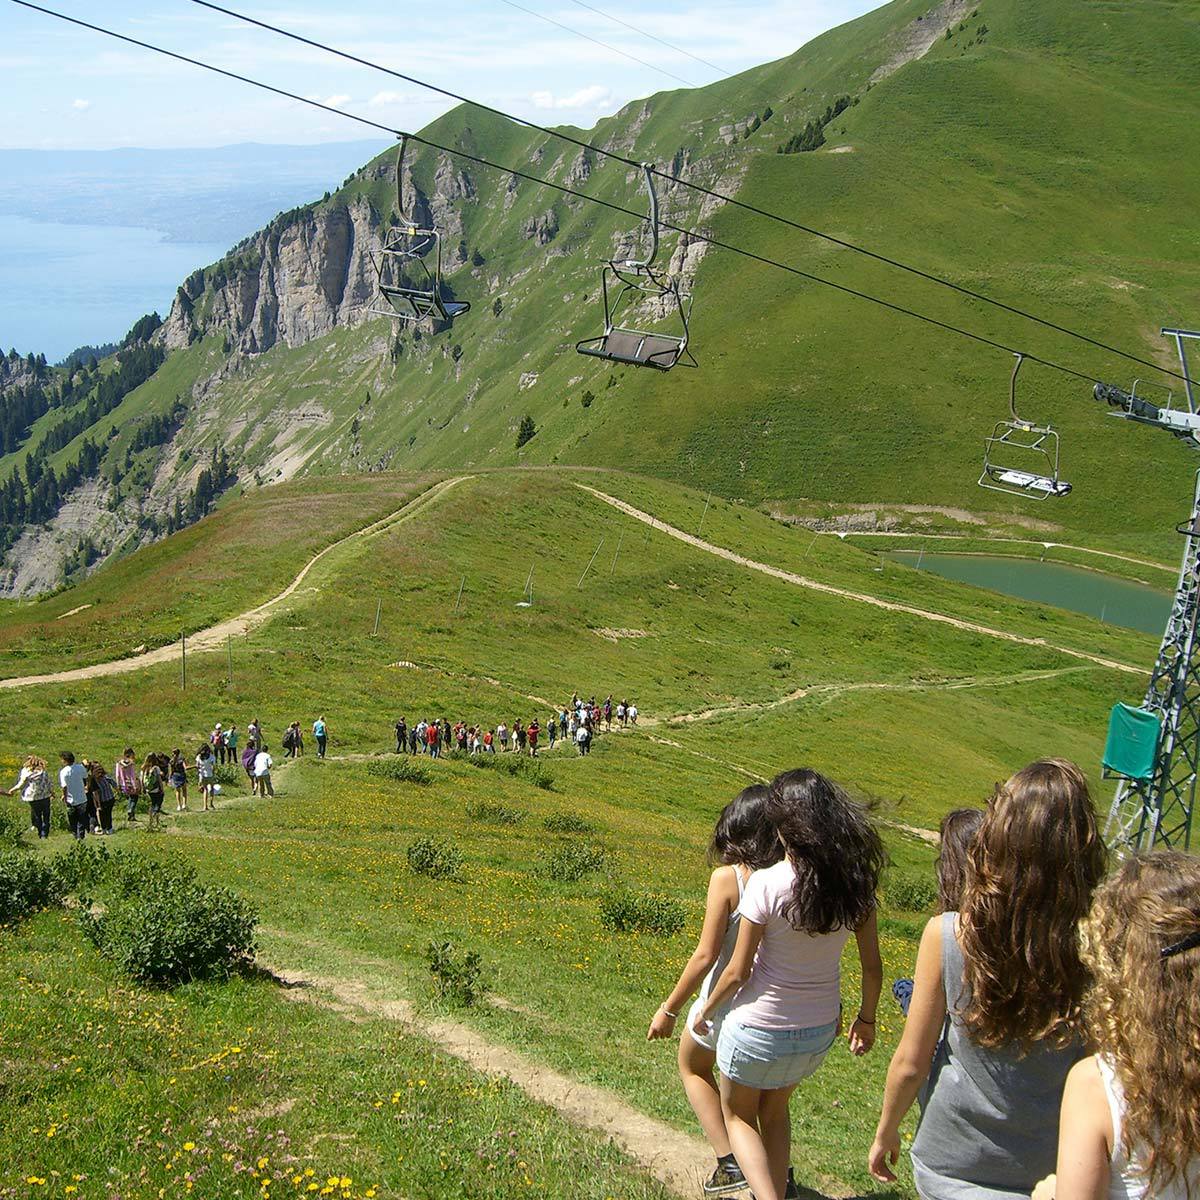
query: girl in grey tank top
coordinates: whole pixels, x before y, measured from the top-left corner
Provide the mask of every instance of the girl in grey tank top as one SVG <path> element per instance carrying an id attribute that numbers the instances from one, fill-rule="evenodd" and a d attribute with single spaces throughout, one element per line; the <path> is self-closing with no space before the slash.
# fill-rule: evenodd
<path id="1" fill-rule="evenodd" d="M 1027 1197 L 1036 1183 L 1055 1169 L 1061 1097 L 1068 1071 L 1086 1053 L 1078 1041 L 1061 1050 L 1036 1045 L 1024 1057 L 1010 1049 L 991 1050 L 972 1043 L 958 1015 L 965 1003 L 962 953 L 955 930 L 957 913 L 945 913 L 941 918 L 943 986 L 948 1015 L 945 1034 L 934 1061 L 926 1107 L 911 1150 L 915 1185 L 925 1200 L 1011 1200 L 1015 1196 Z"/>

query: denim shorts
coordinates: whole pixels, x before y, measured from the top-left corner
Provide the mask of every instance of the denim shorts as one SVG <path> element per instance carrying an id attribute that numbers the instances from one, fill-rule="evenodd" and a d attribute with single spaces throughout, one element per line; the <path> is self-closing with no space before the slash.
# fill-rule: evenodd
<path id="1" fill-rule="evenodd" d="M 722 1025 L 717 1046 L 717 1061 L 720 1073 L 734 1082 L 757 1089 L 775 1089 L 794 1086 L 816 1071 L 836 1039 L 837 1021 L 816 1027 L 780 1030 L 759 1029 L 740 1025 L 734 1017 L 727 1017 Z"/>

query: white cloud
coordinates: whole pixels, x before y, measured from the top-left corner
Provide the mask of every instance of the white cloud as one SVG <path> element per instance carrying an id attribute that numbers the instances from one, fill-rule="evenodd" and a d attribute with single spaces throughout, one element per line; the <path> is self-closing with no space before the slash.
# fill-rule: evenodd
<path id="1" fill-rule="evenodd" d="M 339 108 L 343 106 L 349 102 L 351 98 L 349 94 L 341 93 L 337 93 L 325 97 L 322 102 L 328 107 Z"/>
<path id="2" fill-rule="evenodd" d="M 395 91 L 384 90 L 376 93 L 368 102 L 368 107 L 377 108 L 383 107 L 403 102 L 406 99 L 404 95 Z"/>
<path id="3" fill-rule="evenodd" d="M 532 94 L 531 98 L 535 107 L 542 109 L 556 109 L 575 110 L 600 108 L 610 105 L 613 99 L 611 91 L 603 85 L 590 85 L 567 95 L 555 96 L 551 91 L 539 91 Z"/>
<path id="4" fill-rule="evenodd" d="M 72 108 L 77 111 L 85 111 L 91 107 L 91 101 L 87 99 L 75 99 L 72 103 Z"/>

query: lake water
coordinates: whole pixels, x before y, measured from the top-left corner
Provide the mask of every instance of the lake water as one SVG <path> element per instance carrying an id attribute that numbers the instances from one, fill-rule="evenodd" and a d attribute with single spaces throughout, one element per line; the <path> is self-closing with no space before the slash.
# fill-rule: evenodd
<path id="1" fill-rule="evenodd" d="M 78 346 L 119 340 L 139 317 L 155 309 L 165 317 L 179 285 L 193 270 L 219 259 L 229 247 L 211 242 L 169 242 L 157 231 L 132 227 L 55 224 L 0 213 L 0 348 L 43 353 L 54 363 Z"/>
<path id="2" fill-rule="evenodd" d="M 1171 608 L 1172 596 L 1164 592 L 1098 572 L 1062 564 L 1002 556 L 894 551 L 888 555 L 892 560 L 933 572 L 946 578 L 1016 597 L 1078 612 L 1118 625 L 1153 634 L 1162 634 Z"/>

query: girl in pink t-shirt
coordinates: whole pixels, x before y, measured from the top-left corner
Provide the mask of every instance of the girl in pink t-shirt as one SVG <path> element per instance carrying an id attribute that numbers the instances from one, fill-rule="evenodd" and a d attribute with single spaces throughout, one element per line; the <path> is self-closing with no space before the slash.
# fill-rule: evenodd
<path id="1" fill-rule="evenodd" d="M 787 855 L 781 862 L 751 876 L 739 905 L 740 925 L 732 959 L 709 994 L 693 1026 L 703 1036 L 714 1018 L 732 998 L 718 1037 L 717 1052 L 723 1112 L 732 1150 L 757 1200 L 782 1200 L 794 1190 L 789 1187 L 790 1127 L 789 1099 L 798 1084 L 817 1069 L 837 1037 L 840 1025 L 840 958 L 852 934 L 856 940 L 862 975 L 861 1005 L 847 1035 L 851 1052 L 862 1056 L 874 1045 L 876 1014 L 882 979 L 875 904 L 884 855 L 882 844 L 864 809 L 850 800 L 842 789 L 815 771 L 800 768 L 778 776 L 770 785 L 767 815 L 777 829 Z"/>

